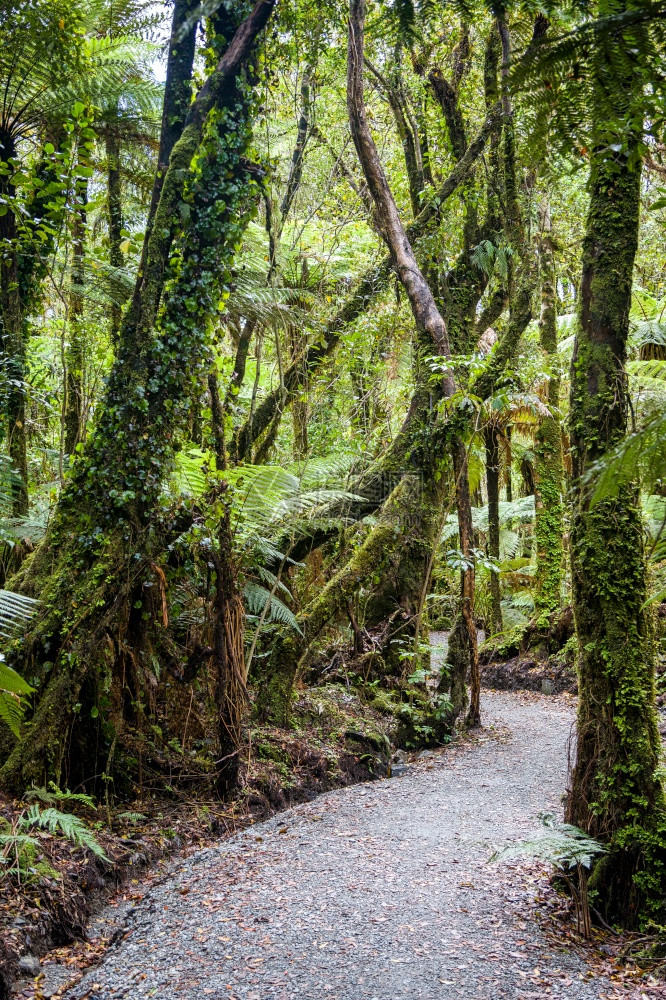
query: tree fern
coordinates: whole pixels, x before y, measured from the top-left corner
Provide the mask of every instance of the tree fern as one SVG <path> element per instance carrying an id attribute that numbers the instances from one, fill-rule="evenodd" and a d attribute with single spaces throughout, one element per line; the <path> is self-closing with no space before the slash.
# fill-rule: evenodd
<path id="1" fill-rule="evenodd" d="M 661 78 L 666 40 L 666 3 L 642 1 L 607 17 L 590 18 L 588 5 L 580 5 L 576 19 L 580 22 L 567 30 L 562 30 L 562 22 L 538 41 L 529 45 L 521 56 L 515 60 L 511 74 L 512 88 L 527 93 L 534 126 L 530 141 L 537 144 L 543 143 L 545 133 L 556 139 L 567 154 L 575 151 L 584 163 L 592 131 L 591 109 L 606 105 L 608 121 L 624 120 L 627 126 L 638 120 L 661 120 L 661 110 L 653 88 L 618 86 L 617 81 L 633 78 L 646 83 Z M 637 92 L 641 95 L 637 107 L 634 96 Z"/>

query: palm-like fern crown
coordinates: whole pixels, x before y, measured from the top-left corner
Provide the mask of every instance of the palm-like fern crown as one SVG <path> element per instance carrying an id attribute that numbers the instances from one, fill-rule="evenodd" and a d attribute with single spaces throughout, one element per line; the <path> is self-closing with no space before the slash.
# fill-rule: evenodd
<path id="1" fill-rule="evenodd" d="M 3 85 L 0 95 L 0 133 L 7 148 L 2 157 L 13 155 L 15 145 L 22 140 L 50 131 L 70 115 L 73 102 L 78 100 L 97 109 L 97 116 L 103 119 L 110 109 L 122 119 L 147 126 L 153 135 L 159 121 L 162 89 L 152 75 L 150 67 L 156 53 L 156 46 L 147 39 L 148 26 L 157 23 L 155 17 L 132 22 L 132 10 L 149 6 L 144 4 L 125 4 L 126 15 L 113 14 L 114 3 L 73 4 L 67 0 L 41 0 L 30 5 L 15 3 L 5 15 L 0 28 L 0 75 Z"/>
<path id="2" fill-rule="evenodd" d="M 16 141 L 27 136 L 48 117 L 61 79 L 71 73 L 77 74 L 82 70 L 81 31 L 82 25 L 80 8 L 64 0 L 42 0 L 42 2 L 27 4 L 15 2 L 5 6 L 0 32 L 0 77 L 4 83 L 0 95 L 0 124 L 5 144 L 10 138 Z M 6 149 L 2 156 L 11 155 Z"/>

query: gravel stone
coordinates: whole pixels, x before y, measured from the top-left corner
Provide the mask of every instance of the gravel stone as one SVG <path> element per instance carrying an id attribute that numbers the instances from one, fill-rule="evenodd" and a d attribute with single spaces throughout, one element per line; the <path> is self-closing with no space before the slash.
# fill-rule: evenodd
<path id="1" fill-rule="evenodd" d="M 574 717 L 571 703 L 557 697 L 483 692 L 484 729 L 477 740 L 450 747 L 418 763 L 398 781 L 384 780 L 331 792 L 184 860 L 160 886 L 153 887 L 128 917 L 128 935 L 66 995 L 67 1000 L 131 998 L 135 1000 L 222 1000 L 491 1000 L 539 998 L 597 1000 L 614 990 L 609 982 L 595 977 L 581 955 L 557 949 L 531 917 L 535 886 L 521 866 L 488 863 L 493 850 L 515 840 L 530 837 L 539 829 L 538 812 L 561 812 L 561 796 L 565 787 L 567 746 Z"/>
<path id="2" fill-rule="evenodd" d="M 40 974 L 40 961 L 35 955 L 27 954 L 20 957 L 18 963 L 20 972 L 23 974 L 34 978 Z"/>

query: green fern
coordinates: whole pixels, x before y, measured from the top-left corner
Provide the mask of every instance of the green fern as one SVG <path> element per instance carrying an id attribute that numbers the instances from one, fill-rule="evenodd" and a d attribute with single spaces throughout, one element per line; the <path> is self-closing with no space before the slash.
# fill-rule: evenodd
<path id="1" fill-rule="evenodd" d="M 116 819 L 125 821 L 135 825 L 146 819 L 145 815 L 139 812 L 128 811 L 117 814 Z"/>
<path id="2" fill-rule="evenodd" d="M 21 724 L 25 708 L 25 700 L 34 690 L 22 677 L 6 664 L 0 660 L 0 718 L 9 728 L 15 736 L 19 737 Z"/>
<path id="3" fill-rule="evenodd" d="M 244 597 L 248 613 L 252 616 L 256 617 L 262 614 L 267 601 L 270 601 L 268 620 L 274 622 L 287 625 L 302 634 L 296 618 L 289 608 L 267 589 L 254 582 L 250 581 L 244 586 Z"/>
<path id="4" fill-rule="evenodd" d="M 505 282 L 508 276 L 509 261 L 512 251 L 510 247 L 502 245 L 497 246 L 487 239 L 477 245 L 471 252 L 472 261 L 478 269 L 482 271 L 489 277 L 496 271 L 501 280 Z"/>
<path id="5" fill-rule="evenodd" d="M 660 412 L 642 427 L 624 438 L 591 468 L 586 478 L 593 488 L 592 497 L 592 505 L 616 496 L 624 484 L 635 480 L 640 476 L 647 491 L 655 493 L 654 486 L 662 483 L 666 476 L 666 412 Z"/>
<path id="6" fill-rule="evenodd" d="M 6 834 L 0 834 L 0 864 L 7 866 L 15 862 L 15 854 L 17 850 L 20 854 L 27 848 L 31 847 L 35 848 L 39 846 L 39 841 L 27 834 L 21 834 L 13 832 Z"/>
<path id="7" fill-rule="evenodd" d="M 590 869 L 595 858 L 608 850 L 605 846 L 574 825 L 557 822 L 551 813 L 541 815 L 543 825 L 551 832 L 540 837 L 510 845 L 492 855 L 490 861 L 503 861 L 516 858 L 532 857 L 546 862 L 565 872 L 580 866 Z"/>
<path id="8" fill-rule="evenodd" d="M 36 804 L 32 804 L 20 820 L 20 828 L 25 829 L 38 828 L 48 830 L 51 834 L 60 833 L 72 842 L 78 847 L 87 849 L 97 857 L 105 861 L 109 860 L 103 849 L 93 834 L 81 819 L 71 814 L 63 813 L 50 807 L 43 810 Z"/>
<path id="9" fill-rule="evenodd" d="M 529 141 L 541 145 L 547 137 L 556 142 L 569 157 L 573 148 L 584 158 L 597 123 L 605 112 L 606 121 L 632 122 L 650 116 L 652 87 L 638 86 L 642 81 L 661 79 L 666 41 L 666 3 L 641 2 L 608 17 L 590 18 L 590 4 L 579 5 L 577 24 L 571 20 L 563 25 L 562 21 L 537 42 L 528 46 L 512 67 L 511 82 L 514 92 L 522 91 L 527 95 L 533 124 Z M 637 80 L 637 87 L 627 86 L 627 80 Z M 592 122 L 592 108 L 596 118 Z"/>
<path id="10" fill-rule="evenodd" d="M 73 793 L 68 789 L 63 791 L 51 780 L 48 789 L 41 787 L 33 787 L 24 793 L 23 797 L 26 801 L 31 802 L 38 800 L 44 804 L 51 806 L 57 803 L 62 803 L 76 805 L 83 805 L 93 810 L 96 810 L 96 805 L 93 799 L 88 795 L 81 793 Z"/>
<path id="11" fill-rule="evenodd" d="M 535 516 L 535 504 L 534 495 L 529 495 L 509 502 L 504 500 L 499 502 L 499 515 L 500 527 L 505 528 L 509 523 L 532 524 Z M 489 509 L 487 505 L 471 509 L 474 529 L 485 534 L 489 529 Z M 458 530 L 458 519 L 456 514 L 450 514 L 441 533 L 441 541 L 445 542 L 457 536 Z"/>
<path id="12" fill-rule="evenodd" d="M 652 359 L 654 360 L 640 360 L 628 362 L 626 368 L 629 375 L 637 379 L 641 385 L 646 381 L 662 383 L 661 387 L 662 391 L 666 388 L 663 384 L 666 380 L 666 360 Z"/>
<path id="13" fill-rule="evenodd" d="M 39 602 L 31 598 L 5 590 L 0 590 L 0 635 L 6 639 L 16 638 L 27 626 L 38 609 Z"/>

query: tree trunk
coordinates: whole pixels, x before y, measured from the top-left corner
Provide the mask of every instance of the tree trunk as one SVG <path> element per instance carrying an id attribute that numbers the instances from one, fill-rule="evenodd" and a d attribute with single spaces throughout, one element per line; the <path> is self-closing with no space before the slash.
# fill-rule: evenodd
<path id="1" fill-rule="evenodd" d="M 505 435 L 506 437 L 506 462 L 505 479 L 506 499 L 507 503 L 511 503 L 513 498 L 512 479 L 512 463 L 513 459 L 512 450 L 512 425 L 506 427 Z"/>
<path id="2" fill-rule="evenodd" d="M 164 101 L 163 106 L 157 169 L 146 226 L 146 235 L 142 257 L 142 269 L 145 264 L 145 254 L 172 152 L 183 131 L 190 107 L 192 92 L 192 79 L 198 18 L 192 19 L 186 31 L 186 24 L 198 7 L 198 0 L 175 0 L 173 12 L 170 42 L 168 52 Z"/>
<path id="3" fill-rule="evenodd" d="M 584 478 L 586 471 L 625 435 L 629 403 L 624 369 L 634 260 L 638 235 L 641 169 L 636 134 L 622 134 L 609 146 L 607 126 L 591 161 L 590 199 L 584 242 L 578 333 L 571 370 L 570 418 L 574 497 L 571 528 L 572 594 L 578 646 L 579 707 L 577 722 L 577 745 L 566 810 L 567 819 L 610 844 L 610 851 L 596 867 L 589 886 L 600 894 L 598 906 L 607 917 L 635 924 L 640 912 L 663 919 L 666 884 L 664 833 L 666 826 L 666 805 L 659 772 L 661 749 L 655 710 L 655 664 L 650 612 L 646 607 L 647 573 L 638 485 L 630 482 L 619 483 L 616 496 L 591 506 L 591 488 Z"/>
<path id="4" fill-rule="evenodd" d="M 76 446 L 83 438 L 84 416 L 84 376 L 85 334 L 84 325 L 85 247 L 87 220 L 88 180 L 79 180 L 76 185 L 76 200 L 72 230 L 72 260 L 68 316 L 69 322 L 69 342 L 66 354 L 66 373 L 64 425 L 65 433 L 64 450 L 71 457 Z M 80 164 L 85 165 L 85 160 L 80 155 L 79 160 Z"/>
<path id="5" fill-rule="evenodd" d="M 293 446 L 293 457 L 297 462 L 306 458 L 309 450 L 308 437 L 308 424 L 309 404 L 308 397 L 309 385 L 308 374 L 306 369 L 303 374 L 300 392 L 294 399 L 292 404 Z M 307 338 L 304 332 L 294 327 L 289 327 L 288 331 L 292 363 L 302 363 L 307 349 Z"/>
<path id="6" fill-rule="evenodd" d="M 215 671 L 215 693 L 218 717 L 218 735 L 221 753 L 216 780 L 217 790 L 226 798 L 236 787 L 238 780 L 243 729 L 248 701 L 244 652 L 244 609 L 231 556 L 233 543 L 228 508 L 221 518 L 217 550 L 213 557 L 216 570 L 213 652 Z"/>
<path id="7" fill-rule="evenodd" d="M 396 272 L 407 294 L 418 331 L 430 338 L 439 355 L 444 359 L 450 358 L 451 351 L 447 326 L 428 284 L 415 258 L 411 244 L 403 226 L 373 140 L 367 117 L 363 93 L 363 67 L 365 0 L 352 0 L 350 8 L 348 51 L 347 100 L 352 136 L 376 209 L 377 220 L 392 255 Z M 479 673 L 476 632 L 473 613 L 474 597 L 474 568 L 471 500 L 469 488 L 467 452 L 458 435 L 454 433 L 450 446 L 453 461 L 456 503 L 459 521 L 461 548 L 463 555 L 462 613 L 469 641 L 471 688 L 469 720 L 472 725 L 480 722 Z M 448 370 L 441 377 L 441 391 L 444 397 L 450 397 L 455 390 L 454 379 Z"/>
<path id="8" fill-rule="evenodd" d="M 0 244 L 4 253 L 0 268 L 0 342 L 6 363 L 5 372 L 9 385 L 6 395 L 7 440 L 12 466 L 20 478 L 13 494 L 13 514 L 18 517 L 28 511 L 28 485 L 25 396 L 25 342 L 19 283 L 19 275 L 16 220 L 13 210 L 11 206 L 0 218 Z M 7 162 L 16 155 L 15 143 L 12 136 L 7 133 L 0 133 L 0 159 Z M 11 181 L 11 168 L 8 174 L 0 176 L 0 196 L 8 200 L 14 198 L 15 188 Z"/>
<path id="9" fill-rule="evenodd" d="M 550 379 L 548 385 L 548 405 L 551 415 L 541 419 L 536 433 L 534 449 L 535 455 L 534 473 L 535 487 L 535 536 L 537 560 L 537 570 L 535 584 L 535 613 L 539 627 L 547 627 L 552 614 L 560 609 L 563 554 L 563 506 L 562 497 L 564 477 L 559 408 L 560 379 L 558 370 L 557 337 L 556 279 L 553 246 L 547 212 L 544 219 L 546 230 L 541 242 L 541 314 L 539 324 L 540 345 L 550 369 Z"/>
<path id="10" fill-rule="evenodd" d="M 122 213 L 122 195 L 120 165 L 120 145 L 118 135 L 112 121 L 107 127 L 105 139 L 107 163 L 107 206 L 109 249 L 109 262 L 114 269 L 122 270 L 125 262 L 121 247 L 123 222 Z M 118 303 L 112 302 L 110 310 L 110 331 L 112 344 L 116 344 L 121 322 L 122 308 Z"/>
<path id="11" fill-rule="evenodd" d="M 486 458 L 486 477 L 488 500 L 488 553 L 494 563 L 498 563 L 500 554 L 499 488 L 500 474 L 500 460 L 499 437 L 497 429 L 491 422 L 484 431 Z M 494 633 L 502 632 L 503 623 L 502 618 L 500 581 L 498 572 L 491 570 L 490 575 L 491 603 L 491 626 Z"/>

